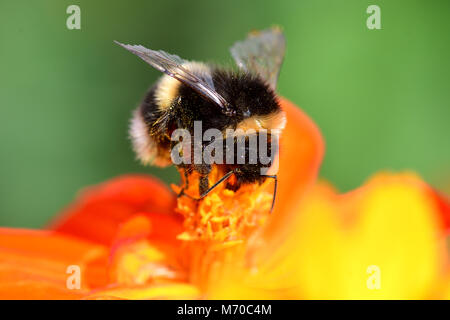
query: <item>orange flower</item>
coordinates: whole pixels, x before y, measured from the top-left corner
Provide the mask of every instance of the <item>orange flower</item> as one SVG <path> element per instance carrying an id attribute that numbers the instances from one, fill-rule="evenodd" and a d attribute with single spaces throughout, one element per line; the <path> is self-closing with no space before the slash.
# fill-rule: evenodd
<path id="1" fill-rule="evenodd" d="M 358 190 L 341 195 L 326 183 L 316 181 L 324 148 L 320 133 L 312 121 L 288 101 L 281 101 L 289 119 L 281 141 L 278 197 L 274 211 L 270 216 L 271 186 L 269 181 L 260 186 L 249 186 L 233 192 L 220 187 L 198 205 L 186 197 L 176 199 L 171 191 L 153 178 L 142 176 L 124 176 L 88 189 L 46 231 L 0 228 L 0 299 L 153 299 L 240 298 L 254 299 L 341 298 L 450 298 L 450 278 L 448 254 L 446 246 L 450 217 L 448 201 L 433 190 L 412 173 L 393 174 L 379 173 Z"/>

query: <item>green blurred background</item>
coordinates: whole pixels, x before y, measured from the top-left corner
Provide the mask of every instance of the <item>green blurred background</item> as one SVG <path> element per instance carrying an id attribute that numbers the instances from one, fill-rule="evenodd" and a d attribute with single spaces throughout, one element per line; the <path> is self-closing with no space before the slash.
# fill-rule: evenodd
<path id="1" fill-rule="evenodd" d="M 74 1 L 35 1 L 1 0 L 0 5 L 0 226 L 40 227 L 72 200 L 80 188 L 126 173 L 140 172 L 151 173 L 168 182 L 178 182 L 175 169 L 143 168 L 134 158 L 127 135 L 130 113 L 160 74 L 128 52 L 114 44 L 113 40 L 141 44 L 156 49 L 163 49 L 189 59 L 232 63 L 227 49 L 234 41 L 244 38 L 248 31 L 278 24 L 284 28 L 288 43 L 287 52 L 279 83 L 279 92 L 301 106 L 317 123 L 323 132 L 328 147 L 320 175 L 344 191 L 357 187 L 375 172 L 383 168 L 394 170 L 413 169 L 434 186 L 448 190 L 450 183 L 450 42 L 450 1 L 382 1 L 378 0 L 306 1 Z M 366 9 L 371 3 L 381 6 L 382 30 L 368 30 Z M 66 8 L 73 3 L 81 7 L 81 30 L 68 30 Z"/>

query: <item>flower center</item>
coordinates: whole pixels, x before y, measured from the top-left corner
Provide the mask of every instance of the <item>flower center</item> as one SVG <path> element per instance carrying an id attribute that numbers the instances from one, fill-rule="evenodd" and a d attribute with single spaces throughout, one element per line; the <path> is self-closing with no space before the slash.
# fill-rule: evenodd
<path id="1" fill-rule="evenodd" d="M 244 242 L 256 230 L 264 223 L 269 215 L 273 196 L 273 182 L 268 179 L 260 185 L 258 183 L 242 185 L 238 190 L 234 191 L 226 188 L 227 182 L 223 182 L 207 195 L 206 197 L 199 201 L 194 200 L 188 197 L 182 196 L 178 198 L 177 207 L 176 211 L 183 215 L 185 231 L 179 235 L 179 239 L 190 241 L 191 240 L 210 240 L 220 245 L 230 246 L 234 243 Z M 189 195 L 196 197 L 198 196 L 199 175 L 195 172 L 189 176 L 188 181 L 189 186 L 184 192 Z M 221 178 L 225 174 L 217 167 L 214 166 L 209 176 L 209 184 L 212 185 Z M 182 189 L 176 186 L 172 186 L 176 193 Z M 229 181 L 231 184 L 236 177 L 230 177 Z M 187 183 L 183 179 L 182 183 Z"/>

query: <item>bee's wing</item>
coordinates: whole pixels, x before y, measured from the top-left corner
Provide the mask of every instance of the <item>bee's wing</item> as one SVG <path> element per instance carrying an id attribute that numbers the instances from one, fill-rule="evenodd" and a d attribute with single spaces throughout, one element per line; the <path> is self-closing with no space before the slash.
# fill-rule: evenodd
<path id="1" fill-rule="evenodd" d="M 199 93 L 219 106 L 225 114 L 232 112 L 229 103 L 219 94 L 215 90 L 211 75 L 205 72 L 203 75 L 194 74 L 188 70 L 182 65 L 188 62 L 178 56 L 167 53 L 161 50 L 159 51 L 148 49 L 140 45 L 126 45 L 116 41 L 114 41 L 118 44 L 139 57 L 146 62 L 158 70 L 174 78 L 187 85 Z"/>
<path id="2" fill-rule="evenodd" d="M 239 68 L 247 71 L 254 72 L 267 81 L 271 88 L 275 90 L 285 51 L 285 38 L 279 27 L 275 27 L 270 29 L 250 33 L 247 39 L 235 43 L 230 49 L 232 55 Z"/>

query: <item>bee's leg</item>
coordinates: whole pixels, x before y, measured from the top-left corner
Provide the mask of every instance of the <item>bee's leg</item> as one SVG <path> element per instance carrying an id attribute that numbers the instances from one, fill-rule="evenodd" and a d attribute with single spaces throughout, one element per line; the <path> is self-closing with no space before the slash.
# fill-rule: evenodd
<path id="1" fill-rule="evenodd" d="M 189 198 L 197 201 L 202 199 L 207 196 L 210 192 L 223 182 L 230 178 L 233 173 L 234 175 L 234 169 L 226 174 L 221 178 L 212 186 L 203 192 L 202 192 L 198 198 L 190 196 L 191 195 L 183 194 L 183 195 Z"/>
<path id="2" fill-rule="evenodd" d="M 179 193 L 177 194 L 177 198 L 181 197 L 181 196 L 185 195 L 184 191 L 189 188 L 189 181 L 188 177 L 189 177 L 188 169 L 187 168 L 183 170 L 184 176 L 184 184 Z"/>
<path id="3" fill-rule="evenodd" d="M 199 188 L 199 194 L 202 195 L 209 187 L 209 182 L 208 178 L 211 171 L 211 165 L 207 164 L 203 162 L 203 163 L 196 166 L 195 170 L 200 174 L 199 181 L 198 190 Z"/>
<path id="4" fill-rule="evenodd" d="M 277 175 L 265 175 L 265 177 L 274 179 L 274 189 L 272 203 L 271 207 L 270 212 L 272 212 L 274 207 L 276 196 L 278 180 L 277 179 Z"/>
<path id="5" fill-rule="evenodd" d="M 201 195 L 205 193 L 209 188 L 209 182 L 208 178 L 209 174 L 207 174 L 199 177 L 199 194 Z"/>

